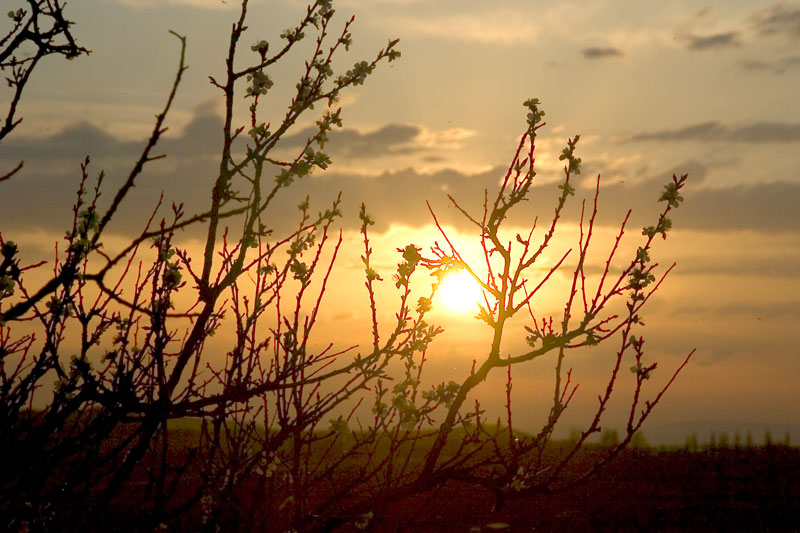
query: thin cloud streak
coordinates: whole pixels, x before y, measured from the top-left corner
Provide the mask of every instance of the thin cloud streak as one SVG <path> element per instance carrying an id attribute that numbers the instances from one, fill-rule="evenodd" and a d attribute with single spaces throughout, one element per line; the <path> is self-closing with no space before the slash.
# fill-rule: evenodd
<path id="1" fill-rule="evenodd" d="M 407 155 L 423 152 L 436 152 L 447 151 L 461 148 L 461 142 L 475 135 L 474 131 L 462 128 L 454 128 L 438 131 L 432 131 L 421 126 L 405 124 L 389 124 L 376 130 L 364 133 L 352 128 L 339 129 L 329 132 L 329 142 L 326 146 L 326 150 L 330 155 L 355 159 L 377 158 L 382 156 Z M 318 130 L 314 127 L 309 127 L 282 139 L 281 146 L 287 148 L 305 147 L 306 140 Z"/>
<path id="2" fill-rule="evenodd" d="M 700 36 L 689 34 L 686 38 L 688 41 L 687 48 L 693 51 L 697 51 L 723 48 L 736 47 L 740 46 L 739 32 L 734 31 L 704 36 Z"/>
<path id="3" fill-rule="evenodd" d="M 792 39 L 800 39 L 800 2 L 782 2 L 760 10 L 751 17 L 750 21 L 757 33 L 763 36 L 783 35 Z"/>
<path id="4" fill-rule="evenodd" d="M 622 57 L 624 56 L 624 53 L 620 50 L 616 48 L 606 47 L 608 48 L 596 47 L 592 47 L 581 50 L 584 58 L 589 59 L 611 58 Z"/>
<path id="5" fill-rule="evenodd" d="M 783 74 L 792 69 L 800 67 L 800 55 L 796 55 L 777 59 L 772 61 L 758 60 L 745 61 L 741 63 L 741 68 L 744 70 L 755 71 L 767 71 L 776 74 Z"/>
<path id="6" fill-rule="evenodd" d="M 621 139 L 626 142 L 647 141 L 680 141 L 723 142 L 774 143 L 800 142 L 800 123 L 768 122 L 767 121 L 736 125 L 729 125 L 716 121 L 710 121 L 692 125 L 677 129 L 638 133 Z"/>

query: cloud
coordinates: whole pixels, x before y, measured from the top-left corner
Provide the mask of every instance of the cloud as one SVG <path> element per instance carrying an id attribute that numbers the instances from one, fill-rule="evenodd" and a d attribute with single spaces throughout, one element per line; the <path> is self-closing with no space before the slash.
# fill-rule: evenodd
<path id="1" fill-rule="evenodd" d="M 694 17 L 700 19 L 700 18 L 704 18 L 708 16 L 712 13 L 713 9 L 713 6 L 709 6 L 704 8 L 703 8 L 694 13 Z"/>
<path id="2" fill-rule="evenodd" d="M 783 74 L 792 69 L 800 67 L 800 55 L 794 55 L 770 61 L 760 60 L 756 60 L 746 61 L 741 63 L 741 68 L 745 70 L 758 71 L 768 71 L 777 74 Z"/>
<path id="3" fill-rule="evenodd" d="M 0 144 L 0 157 L 23 159 L 39 157 L 45 154 L 48 159 L 60 159 L 66 157 L 84 156 L 92 153 L 97 154 L 101 153 L 112 157 L 131 156 L 142 144 L 119 140 L 97 127 L 84 121 L 69 124 L 63 131 L 43 138 L 27 138 L 13 137 Z"/>
<path id="4" fill-rule="evenodd" d="M 693 316 L 704 315 L 718 317 L 731 317 L 735 316 L 756 317 L 760 320 L 773 320 L 784 317 L 796 320 L 800 318 L 800 300 L 794 300 L 774 302 L 758 302 L 750 301 L 728 302 L 723 305 L 699 304 L 681 306 L 680 310 L 674 310 L 673 313 Z M 685 268 L 681 268 L 682 274 L 686 273 Z M 797 268 L 794 273 L 797 274 Z"/>
<path id="5" fill-rule="evenodd" d="M 740 45 L 739 34 L 738 30 L 729 32 L 719 33 L 706 36 L 699 36 L 691 34 L 686 36 L 688 49 L 696 51 L 732 47 Z"/>
<path id="6" fill-rule="evenodd" d="M 95 159 L 122 158 L 131 158 L 139 154 L 144 146 L 144 141 L 131 141 L 119 139 L 95 126 L 85 121 L 68 124 L 65 129 L 55 134 L 41 138 L 30 138 L 14 137 L 0 144 L 0 159 L 30 159 L 47 161 L 82 158 L 88 155 Z M 180 135 L 176 137 L 164 136 L 159 143 L 156 152 L 167 153 L 172 157 L 208 157 L 216 149 L 223 123 L 221 117 L 210 108 L 199 106 L 190 122 L 186 125 Z"/>
<path id="7" fill-rule="evenodd" d="M 784 182 L 769 183 L 722 188 L 703 188 L 686 193 L 687 202 L 678 214 L 680 223 L 692 228 L 713 231 L 726 231 L 747 229 L 766 232 L 794 232 L 800 230 L 800 212 L 797 208 L 800 203 L 800 184 Z"/>
<path id="8" fill-rule="evenodd" d="M 677 129 L 638 133 L 623 139 L 627 141 L 688 141 L 721 142 L 773 143 L 800 142 L 800 123 L 770 122 L 765 121 L 733 125 L 727 125 L 717 121 L 710 121 L 692 125 Z"/>
<path id="9" fill-rule="evenodd" d="M 582 49 L 583 58 L 590 59 L 608 58 L 617 57 L 623 57 L 624 53 L 620 50 L 616 48 L 606 47 L 607 48 L 593 47 Z"/>
<path id="10" fill-rule="evenodd" d="M 781 35 L 794 39 L 800 39 L 800 2 L 795 1 L 793 2 L 781 2 L 756 12 L 750 19 L 751 24 L 759 35 L 766 36 Z"/>
<path id="11" fill-rule="evenodd" d="M 419 134 L 421 130 L 418 126 L 390 124 L 372 132 L 362 133 L 353 129 L 335 130 L 329 133 L 330 144 L 325 147 L 330 154 L 341 154 L 354 158 L 372 158 L 397 153 L 405 149 Z M 285 147 L 298 147 L 305 146 L 307 139 L 319 130 L 312 126 L 284 138 L 281 145 Z"/>
<path id="12" fill-rule="evenodd" d="M 680 260 L 681 267 L 680 271 L 682 275 L 693 275 L 704 276 L 710 274 L 734 277 L 751 277 L 755 276 L 771 280 L 784 279 L 800 279 L 800 263 L 795 255 L 788 253 L 786 249 L 782 249 L 775 254 L 770 256 L 748 255 L 747 248 L 737 253 L 733 260 L 721 260 L 717 257 L 711 257 L 707 254 L 703 255 L 694 255 Z M 793 311 L 800 316 L 800 305 L 794 304 L 798 307 Z M 772 302 L 771 306 L 784 308 Z M 732 313 L 737 311 L 731 309 Z"/>
<path id="13" fill-rule="evenodd" d="M 451 150 L 460 148 L 462 141 L 475 135 L 474 131 L 461 128 L 455 128 L 433 132 L 421 126 L 402 124 L 390 124 L 373 131 L 363 133 L 353 129 L 337 129 L 329 133 L 330 142 L 326 146 L 326 150 L 330 155 L 357 159 L 399 155 L 408 155 L 422 152 Z M 305 147 L 306 140 L 317 132 L 316 127 L 309 127 L 295 134 L 285 137 L 280 144 L 284 147 Z"/>
<path id="14" fill-rule="evenodd" d="M 800 183 L 778 182 L 717 188 L 702 186 L 711 169 L 707 164 L 689 160 L 677 165 L 673 168 L 645 174 L 645 178 L 637 182 L 618 182 L 601 186 L 600 199 L 601 214 L 612 217 L 617 213 L 622 213 L 629 206 L 634 208 L 632 223 L 634 227 L 653 224 L 651 219 L 657 208 L 655 200 L 659 197 L 668 177 L 674 174 L 689 173 L 689 182 L 683 195 L 686 200 L 673 215 L 674 226 L 679 229 L 713 232 L 750 231 L 769 233 L 800 232 L 800 212 L 796 207 L 800 202 Z"/>
<path id="15" fill-rule="evenodd" d="M 333 169 L 296 182 L 291 189 L 279 192 L 267 219 L 279 232 L 291 229 L 297 221 L 297 205 L 309 194 L 314 211 L 325 209 L 341 190 L 343 197 L 344 226 L 354 229 L 359 225 L 355 214 L 363 201 L 377 220 L 376 231 L 383 231 L 396 222 L 419 227 L 431 223 L 426 201 L 433 205 L 442 223 L 466 229 L 470 226 L 446 198 L 451 193 L 467 211 L 479 215 L 482 211 L 485 189 L 494 192 L 506 169 L 501 165 L 473 175 L 452 169 L 427 173 L 411 168 L 370 176 L 339 172 Z M 80 176 L 79 166 L 87 152 L 101 162 L 92 164 L 89 176 L 96 176 L 102 166 L 106 174 L 101 204 L 110 200 L 115 189 L 125 178 L 143 143 L 124 142 L 97 128 L 79 123 L 56 135 L 40 139 L 16 139 L 0 146 L 0 168 L 6 167 L 24 154 L 27 164 L 20 174 L 0 185 L 0 226 L 3 232 L 45 230 L 61 233 L 71 221 L 71 208 Z M 601 223 L 616 224 L 628 206 L 634 206 L 633 227 L 651 224 L 660 206 L 655 203 L 670 174 L 689 172 L 692 180 L 685 195 L 687 201 L 675 215 L 676 227 L 704 231 L 753 230 L 763 232 L 796 232 L 800 226 L 800 183 L 776 183 L 715 189 L 699 187 L 710 170 L 706 164 L 688 161 L 672 169 L 650 170 L 633 167 L 630 172 L 645 178 L 632 183 L 632 176 L 618 169 L 611 173 L 628 181 L 604 185 L 601 190 Z M 181 134 L 157 146 L 157 153 L 167 153 L 169 157 L 149 163 L 116 218 L 113 232 L 128 233 L 143 226 L 163 191 L 166 208 L 173 202 L 182 202 L 188 214 L 206 209 L 217 170 L 215 143 L 219 142 L 220 117 L 200 108 Z M 338 148 L 342 151 L 363 149 L 387 154 L 387 147 L 409 146 L 409 140 L 425 139 L 424 128 L 389 126 L 365 133 L 348 130 L 357 148 Z M 550 215 L 559 191 L 544 169 L 530 202 L 509 217 L 509 224 L 527 226 L 538 213 L 545 219 Z M 577 220 L 581 202 L 572 201 L 565 214 L 567 220 Z M 590 168 L 587 160 L 586 175 L 605 168 L 602 162 Z M 234 180 L 233 186 L 244 189 L 245 184 Z M 266 175 L 279 173 L 277 167 Z M 590 194 L 582 187 L 581 194 Z"/>

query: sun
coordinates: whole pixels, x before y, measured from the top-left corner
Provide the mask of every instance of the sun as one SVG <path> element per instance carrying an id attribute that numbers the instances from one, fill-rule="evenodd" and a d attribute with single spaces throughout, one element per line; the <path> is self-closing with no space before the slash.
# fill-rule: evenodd
<path id="1" fill-rule="evenodd" d="M 449 310 L 456 312 L 476 311 L 483 295 L 482 294 L 481 288 L 471 275 L 466 270 L 457 270 L 447 275 L 438 288 L 438 294 L 441 301 Z"/>

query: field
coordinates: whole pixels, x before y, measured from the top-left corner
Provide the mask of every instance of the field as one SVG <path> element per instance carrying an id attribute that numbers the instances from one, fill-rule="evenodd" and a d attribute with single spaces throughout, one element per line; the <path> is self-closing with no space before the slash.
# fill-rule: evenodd
<path id="1" fill-rule="evenodd" d="M 406 531 L 469 531 L 472 526 L 482 526 L 480 531 L 490 531 L 508 525 L 511 531 L 580 531 L 595 530 L 618 531 L 800 531 L 800 449 L 781 446 L 763 448 L 716 449 L 694 452 L 682 450 L 632 450 L 624 454 L 597 478 L 588 483 L 555 495 L 541 495 L 510 503 L 506 509 L 492 513 L 492 494 L 481 494 L 456 483 L 448 485 L 428 503 L 427 512 L 416 517 Z M 398 531 L 410 516 L 409 506 L 402 506 L 382 531 Z"/>
<path id="2" fill-rule="evenodd" d="M 381 518 L 375 517 L 367 528 L 358 529 L 352 522 L 333 531 L 418 531 L 423 532 L 474 531 L 800 531 L 800 448 L 786 445 L 744 446 L 713 446 L 706 444 L 697 449 L 642 446 L 628 449 L 590 481 L 552 494 L 533 494 L 498 506 L 494 494 L 473 484 L 450 480 L 437 490 L 396 501 Z M 280 484 L 276 479 L 270 504 L 256 495 L 265 493 L 264 479 L 255 475 L 241 486 L 221 522 L 224 531 L 286 530 L 272 510 L 283 497 Z M 149 531 L 153 529 L 148 507 L 146 463 L 141 468 L 114 501 L 103 529 Z M 199 436 L 196 429 L 187 426 L 171 429 L 171 457 L 178 463 Z M 202 526 L 203 502 L 194 501 L 177 520 L 170 520 L 168 529 L 194 531 Z M 605 452 L 602 445 L 592 444 L 583 448 L 570 468 L 579 473 Z M 198 478 L 188 471 L 174 497 L 182 501 L 193 492 Z M 551 453 L 558 455 L 563 444 L 553 443 Z M 346 463 L 339 471 L 348 472 Z"/>

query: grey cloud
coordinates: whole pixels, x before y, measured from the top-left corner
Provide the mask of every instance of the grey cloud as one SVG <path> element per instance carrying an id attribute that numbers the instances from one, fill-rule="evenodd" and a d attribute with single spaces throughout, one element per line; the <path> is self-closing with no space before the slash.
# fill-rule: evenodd
<path id="1" fill-rule="evenodd" d="M 6 231 L 12 228 L 63 230 L 71 223 L 71 207 L 75 201 L 80 178 L 80 165 L 88 155 L 91 161 L 88 171 L 91 181 L 102 171 L 105 175 L 99 206 L 107 205 L 114 191 L 130 173 L 132 167 L 145 145 L 145 140 L 137 141 L 121 140 L 89 123 L 81 122 L 69 126 L 59 133 L 41 138 L 13 138 L 0 144 L 0 169 L 22 159 L 26 161 L 23 170 L 8 181 L 0 184 L 0 231 Z M 215 170 L 214 158 L 217 157 L 222 121 L 221 117 L 208 110 L 197 109 L 195 115 L 178 136 L 162 138 L 151 155 L 168 154 L 167 158 L 148 163 L 111 227 L 129 233 L 143 227 L 158 201 L 162 191 L 166 192 L 163 205 L 168 208 L 171 202 L 183 202 L 194 212 L 205 209 Z M 91 191 L 94 185 L 90 181 L 86 188 Z"/>
<path id="2" fill-rule="evenodd" d="M 680 311 L 676 310 L 670 311 L 674 314 L 679 313 L 692 316 L 704 315 L 718 318 L 740 316 L 751 317 L 755 320 L 773 320 L 781 318 L 800 319 L 800 300 L 787 301 L 763 303 L 750 301 L 744 301 L 726 304 L 721 306 L 709 305 L 682 305 Z M 681 268 L 681 273 L 685 275 L 685 268 Z"/>
<path id="3" fill-rule="evenodd" d="M 620 50 L 615 48 L 607 47 L 603 48 L 599 47 L 591 47 L 582 50 L 583 58 L 590 59 L 597 59 L 604 58 L 621 57 L 625 54 Z"/>
<path id="4" fill-rule="evenodd" d="M 703 8 L 694 13 L 694 17 L 700 19 L 698 18 L 703 18 L 709 15 L 713 10 L 713 6 L 710 6 Z"/>
<path id="5" fill-rule="evenodd" d="M 131 156 L 141 149 L 141 143 L 136 143 L 121 141 L 88 122 L 78 122 L 68 126 L 61 132 L 42 138 L 24 138 L 14 137 L 0 144 L 0 158 L 21 159 L 37 158 L 45 156 L 50 159 L 59 159 L 79 156 L 81 158 L 91 153 L 116 157 Z"/>
<path id="6" fill-rule="evenodd" d="M 421 149 L 409 145 L 422 131 L 420 127 L 410 125 L 390 124 L 372 132 L 362 133 L 353 129 L 333 130 L 329 135 L 330 142 L 326 147 L 326 151 L 333 155 L 339 155 L 354 158 L 370 158 L 415 152 Z M 306 139 L 318 132 L 315 127 L 309 127 L 295 134 L 283 138 L 282 146 L 289 147 L 305 146 Z"/>
<path id="7" fill-rule="evenodd" d="M 752 25 L 761 36 L 782 35 L 795 39 L 800 38 L 800 3 L 796 2 L 781 2 L 761 10 L 756 13 L 751 17 L 750 21 Z"/>
<path id="8" fill-rule="evenodd" d="M 80 164 L 88 153 L 92 158 L 90 176 L 96 176 L 102 168 L 105 172 L 104 190 L 106 203 L 129 171 L 145 143 L 123 141 L 90 124 L 81 123 L 70 126 L 58 134 L 38 139 L 18 138 L 0 145 L 0 169 L 10 166 L 20 159 L 26 159 L 25 169 L 13 179 L 0 185 L 0 230 L 39 228 L 61 231 L 71 222 L 71 210 L 80 176 Z M 221 118 L 207 109 L 198 109 L 193 119 L 177 137 L 161 139 L 155 153 L 166 153 L 169 157 L 148 163 L 115 220 L 117 226 L 127 232 L 143 226 L 163 190 L 165 207 L 182 201 L 188 214 L 206 209 L 216 171 L 215 155 L 219 153 Z M 283 231 L 296 222 L 296 206 L 304 195 L 309 194 L 320 210 L 343 189 L 353 214 L 362 199 L 367 200 L 387 223 L 393 220 L 414 221 L 427 216 L 426 199 L 441 196 L 441 188 L 448 183 L 454 189 L 461 189 L 465 182 L 480 183 L 479 191 L 496 176 L 474 179 L 453 173 L 442 173 L 431 177 L 410 172 L 386 174 L 376 179 L 329 174 L 300 181 L 293 189 L 279 196 L 272 211 L 274 225 Z M 422 130 L 416 126 L 389 125 L 375 131 L 362 134 L 354 130 L 335 131 L 327 148 L 333 156 L 372 157 L 424 149 L 408 145 Z M 302 146 L 311 129 L 283 138 L 282 147 Z M 418 209 L 409 211 L 405 208 L 404 197 L 416 202 Z"/>
<path id="9" fill-rule="evenodd" d="M 63 131 L 43 138 L 24 138 L 14 137 L 0 144 L 0 159 L 32 159 L 32 163 L 38 160 L 82 159 L 88 155 L 96 159 L 114 158 L 118 159 L 135 157 L 144 147 L 144 141 L 129 141 L 117 139 L 110 134 L 87 122 L 78 122 L 67 126 Z M 166 153 L 173 157 L 183 157 L 208 156 L 214 153 L 219 141 L 223 123 L 220 116 L 199 108 L 194 117 L 184 128 L 180 136 L 176 137 L 165 136 L 158 143 L 157 152 Z"/>
<path id="10" fill-rule="evenodd" d="M 208 109 L 198 108 L 194 117 L 185 127 L 180 137 L 176 138 L 165 138 L 159 145 L 161 152 L 183 157 L 191 157 L 195 156 L 206 157 L 216 156 L 221 138 L 224 123 L 220 116 Z"/>
<path id="11" fill-rule="evenodd" d="M 797 208 L 800 203 L 800 184 L 783 182 L 754 185 L 744 185 L 719 189 L 701 188 L 686 193 L 686 205 L 682 206 L 676 217 L 679 223 L 688 227 L 712 231 L 725 231 L 747 229 L 768 232 L 800 232 L 800 212 Z"/>
<path id="12" fill-rule="evenodd" d="M 752 60 L 741 63 L 741 68 L 745 70 L 758 71 L 768 71 L 777 74 L 783 74 L 792 69 L 800 67 L 800 55 L 794 55 L 770 61 L 768 60 Z"/>
<path id="13" fill-rule="evenodd" d="M 681 274 L 707 275 L 711 273 L 716 275 L 735 276 L 757 276 L 774 279 L 800 279 L 800 262 L 790 255 L 780 254 L 780 257 L 772 256 L 761 257 L 741 256 L 734 262 L 722 262 L 714 258 L 694 256 L 681 262 Z M 794 311 L 800 315 L 800 303 Z"/>
<path id="14" fill-rule="evenodd" d="M 688 35 L 687 38 L 688 39 L 687 48 L 695 51 L 730 47 L 739 45 L 739 32 L 735 31 L 720 33 L 707 36 Z"/>
<path id="15" fill-rule="evenodd" d="M 267 222 L 279 232 L 290 230 L 297 221 L 297 205 L 308 194 L 314 210 L 324 210 L 341 190 L 343 197 L 344 226 L 353 229 L 358 227 L 357 210 L 362 201 L 379 222 L 375 230 L 382 231 L 395 221 L 413 225 L 423 225 L 432 222 L 426 202 L 430 202 L 442 223 L 470 229 L 469 223 L 449 204 L 446 195 L 451 193 L 470 213 L 480 216 L 485 190 L 494 191 L 506 168 L 499 166 L 481 174 L 467 175 L 451 169 L 425 175 L 410 168 L 373 177 L 356 176 L 335 172 L 335 164 L 332 170 L 296 182 L 291 189 L 280 192 L 269 212 Z M 636 183 L 612 184 L 601 188 L 599 223 L 616 225 L 629 205 L 635 209 L 630 228 L 653 223 L 660 207 L 656 202 L 662 188 L 672 173 L 689 172 L 692 180 L 685 195 L 686 203 L 674 216 L 676 227 L 710 231 L 746 229 L 767 232 L 799 231 L 800 225 L 800 184 L 781 183 L 713 189 L 699 187 L 710 170 L 704 164 L 688 161 L 664 172 L 638 172 L 637 176 L 650 176 Z M 170 140 L 158 149 L 169 154 L 167 158 L 149 163 L 110 229 L 127 233 L 143 227 L 162 191 L 166 208 L 173 202 L 183 202 L 187 213 L 198 212 L 207 207 L 216 171 L 211 142 L 219 135 L 219 118 L 205 114 L 196 118 L 180 137 Z M 9 232 L 39 228 L 60 232 L 69 224 L 83 153 L 73 154 L 71 160 L 49 152 L 55 139 L 68 137 L 64 134 L 39 141 L 29 140 L 25 147 L 28 161 L 23 172 L 0 185 L 0 230 L 9 238 L 14 238 Z M 114 189 L 127 175 L 133 160 L 126 151 L 142 144 L 122 142 L 100 130 L 82 127 L 67 131 L 84 131 L 80 139 L 96 138 L 109 147 L 126 152 L 123 157 L 106 158 L 102 165 L 107 173 L 104 198 L 106 205 Z M 511 224 L 529 225 L 537 214 L 547 221 L 559 192 L 555 183 L 535 186 L 531 199 L 510 215 Z M 384 128 L 378 131 L 384 139 L 408 139 L 409 132 Z M 571 201 L 564 216 L 574 221 L 580 212 L 580 201 Z M 209 147 L 204 157 L 172 156 L 192 153 L 200 148 Z M 591 175 L 598 167 L 587 160 L 585 175 Z M 0 159 L 0 166 L 17 155 L 5 153 Z M 101 165 L 93 163 L 91 174 L 96 175 Z"/>
<path id="16" fill-rule="evenodd" d="M 702 185 L 712 169 L 706 164 L 694 161 L 687 161 L 665 171 L 647 172 L 643 180 L 633 183 L 616 183 L 604 186 L 601 181 L 600 203 L 601 213 L 607 216 L 620 216 L 629 206 L 633 208 L 632 228 L 653 224 L 653 219 L 661 205 L 655 203 L 670 175 L 688 173 L 690 180 L 683 195 L 686 200 L 672 216 L 675 228 L 714 232 L 749 230 L 772 233 L 800 232 L 800 183 L 780 182 L 719 188 L 710 188 Z M 726 265 L 717 265 L 722 269 Z"/>
<path id="17" fill-rule="evenodd" d="M 639 133 L 628 137 L 624 141 L 683 141 L 730 142 L 775 143 L 800 141 L 800 123 L 766 122 L 757 122 L 746 124 L 728 125 L 715 121 L 710 121 L 672 130 L 665 130 Z"/>

